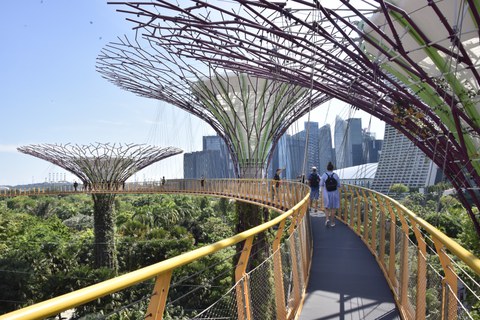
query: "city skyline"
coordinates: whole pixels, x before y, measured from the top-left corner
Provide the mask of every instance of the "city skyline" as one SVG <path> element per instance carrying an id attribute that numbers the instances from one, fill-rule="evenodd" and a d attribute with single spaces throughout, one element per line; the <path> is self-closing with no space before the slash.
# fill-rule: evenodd
<path id="1" fill-rule="evenodd" d="M 161 101 L 142 98 L 121 90 L 102 78 L 95 69 L 96 58 L 105 44 L 124 34 L 134 34 L 120 13 L 115 12 L 115 8 L 103 2 L 82 2 L 76 5 L 75 15 L 71 15 L 71 5 L 58 0 L 32 2 L 29 7 L 17 2 L 7 2 L 4 7 L 0 30 L 6 49 L 0 52 L 0 64 L 4 78 L 0 91 L 2 98 L 0 134 L 0 185 L 13 185 L 43 182 L 53 175 L 64 175 L 64 171 L 48 162 L 21 154 L 15 148 L 30 144 L 53 143 L 80 143 L 105 142 L 140 143 L 178 147 L 187 152 L 199 151 L 202 147 L 202 136 L 215 134 L 214 130 L 204 122 L 192 115 Z M 362 111 L 354 111 L 343 102 L 331 101 L 313 110 L 310 116 L 310 121 L 333 124 L 333 118 L 337 115 L 344 117 L 362 117 L 365 128 L 372 121 L 372 131 L 383 138 L 383 123 Z M 133 179 L 142 180 L 146 178 L 159 179 L 163 176 L 174 178 L 183 176 L 183 155 L 178 155 L 139 172 Z M 304 116 L 288 130 L 289 134 L 303 129 L 303 122 L 308 121 L 308 116 Z M 66 177 L 69 182 L 76 178 L 67 172 Z M 22 12 L 22 20 L 17 17 L 11 12 Z"/>

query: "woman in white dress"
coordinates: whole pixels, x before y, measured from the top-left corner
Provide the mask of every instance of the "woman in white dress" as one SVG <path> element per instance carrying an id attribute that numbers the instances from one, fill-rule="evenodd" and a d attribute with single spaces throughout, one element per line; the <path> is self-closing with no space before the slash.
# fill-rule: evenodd
<path id="1" fill-rule="evenodd" d="M 338 190 L 341 186 L 340 178 L 337 174 L 333 172 L 334 168 L 333 164 L 330 161 L 327 166 L 327 171 L 321 177 L 320 185 L 323 191 L 323 198 L 326 217 L 325 225 L 327 226 L 330 224 L 333 228 L 335 225 L 335 215 L 336 211 L 340 206 L 340 199 Z"/>

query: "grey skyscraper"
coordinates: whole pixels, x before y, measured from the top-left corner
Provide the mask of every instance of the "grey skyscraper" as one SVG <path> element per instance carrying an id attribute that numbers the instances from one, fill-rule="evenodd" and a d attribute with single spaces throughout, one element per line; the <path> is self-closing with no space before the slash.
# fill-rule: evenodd
<path id="1" fill-rule="evenodd" d="M 184 178 L 189 179 L 199 179 L 202 175 L 208 178 L 224 178 L 233 177 L 233 164 L 229 156 L 226 144 L 221 137 L 216 135 L 214 136 L 203 136 L 203 151 L 188 153 L 184 153 Z"/>
<path id="2" fill-rule="evenodd" d="M 291 179 L 295 179 L 302 175 L 303 166 L 304 164 L 305 142 L 305 138 L 298 134 L 293 136 L 287 136 L 286 143 L 287 147 L 286 160 L 287 158 L 286 174 L 287 178 Z"/>
<path id="3" fill-rule="evenodd" d="M 365 163 L 362 143 L 363 143 L 362 125 L 361 118 L 351 118 L 347 120 L 347 150 L 348 154 L 347 156 L 348 160 L 347 165 L 352 166 L 360 165 Z"/>
<path id="4" fill-rule="evenodd" d="M 347 136 L 346 132 L 347 130 L 347 122 L 338 116 L 335 118 L 334 137 L 335 152 L 336 160 L 336 168 L 343 168 L 348 167 L 348 161 L 347 157 L 348 153 Z"/>
<path id="5" fill-rule="evenodd" d="M 364 131 L 363 136 L 363 148 L 365 163 L 375 163 L 379 161 L 380 151 L 381 153 L 383 142 L 383 140 L 380 140 L 376 139 L 376 137 L 374 133 Z"/>
<path id="6" fill-rule="evenodd" d="M 335 121 L 334 136 L 336 163 L 336 168 L 343 168 L 358 165 L 365 163 L 363 148 L 362 122 L 360 118 L 352 118 L 344 120 L 337 116 Z"/>
<path id="7" fill-rule="evenodd" d="M 326 124 L 319 129 L 319 161 L 318 165 L 320 171 L 325 169 L 329 161 L 330 162 L 335 163 L 334 152 L 332 146 L 332 141 L 331 128 L 329 124 Z"/>
<path id="8" fill-rule="evenodd" d="M 421 188 L 435 184 L 438 168 L 425 154 L 403 135 L 394 128 L 386 124 L 385 129 L 385 134 L 379 162 L 373 183 L 371 188 L 377 191 L 388 194 L 391 185 L 399 183 L 403 184 L 411 188 Z"/>

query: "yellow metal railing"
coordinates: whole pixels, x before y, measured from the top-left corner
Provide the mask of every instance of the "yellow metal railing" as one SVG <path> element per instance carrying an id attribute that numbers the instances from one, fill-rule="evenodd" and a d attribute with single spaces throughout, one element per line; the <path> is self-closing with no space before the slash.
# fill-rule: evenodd
<path id="1" fill-rule="evenodd" d="M 241 242 L 244 242 L 243 249 L 236 267 L 234 289 L 237 307 L 232 313 L 243 319 L 252 319 L 252 306 L 259 297 L 253 298 L 256 293 L 251 291 L 252 286 L 249 279 L 260 271 L 254 270 L 247 275 L 246 268 L 255 236 L 277 226 L 272 246 L 271 266 L 272 272 L 267 274 L 267 282 L 273 282 L 276 310 L 271 312 L 279 319 L 292 318 L 296 313 L 305 290 L 312 252 L 309 219 L 304 219 L 308 208 L 309 188 L 301 183 L 283 181 L 278 191 L 272 188 L 272 181 L 264 180 L 206 180 L 202 186 L 199 180 L 171 180 L 166 183 L 128 184 L 115 192 L 142 193 L 175 193 L 211 195 L 232 198 L 268 207 L 281 213 L 277 218 L 227 239 L 215 243 L 141 269 L 16 311 L 0 316 L 0 319 L 40 319 L 58 314 L 64 311 L 151 279 L 155 279 L 155 285 L 145 317 L 151 319 L 162 319 L 167 299 L 172 273 L 178 268 Z M 2 191 L 2 196 L 85 192 L 82 190 L 74 191 L 73 188 L 63 188 L 59 190 L 50 189 L 20 190 L 10 190 L 6 193 Z M 289 266 L 294 270 L 291 284 L 285 286 L 283 276 L 286 268 L 282 263 L 282 248 L 287 246 L 289 253 Z M 100 186 L 94 186 L 86 192 L 113 192 Z M 281 238 L 287 236 L 286 242 L 282 244 Z M 289 229 L 285 227 L 289 219 Z M 292 290 L 285 290 L 286 286 Z"/>
<path id="2" fill-rule="evenodd" d="M 159 182 L 126 185 L 113 191 L 107 186 L 94 186 L 88 193 L 101 192 L 136 193 L 178 193 L 210 195 L 231 198 L 266 206 L 282 213 L 279 217 L 235 236 L 156 264 L 80 290 L 1 316 L 0 319 L 35 319 L 50 316 L 155 277 L 155 286 L 146 315 L 147 318 L 161 319 L 168 294 L 172 272 L 184 265 L 244 241 L 244 247 L 235 271 L 235 285 L 230 292 L 230 299 L 236 301 L 236 307 L 229 311 L 231 318 L 251 319 L 255 301 L 259 300 L 259 294 L 251 290 L 254 279 L 264 279 L 264 286 L 272 286 L 275 304 L 275 319 L 292 319 L 296 315 L 306 288 L 312 251 L 309 219 L 305 219 L 309 200 L 309 187 L 299 183 L 283 181 L 279 189 L 274 188 L 271 180 L 208 180 L 202 185 L 199 180 L 172 180 L 163 185 Z M 336 216 L 360 236 L 375 257 L 391 288 L 403 319 L 423 319 L 427 318 L 450 319 L 469 319 L 470 317 L 461 297 L 457 295 L 458 282 L 463 281 L 461 272 L 455 261 L 463 262 L 472 272 L 480 276 L 480 260 L 457 243 L 388 196 L 360 187 L 346 185 L 340 190 L 342 201 Z M 272 255 L 264 264 L 272 270 L 263 273 L 260 269 L 247 273 L 246 267 L 255 235 L 273 227 L 277 228 L 272 245 Z M 65 188 L 61 190 L 14 190 L 2 191 L 1 196 L 40 194 L 74 193 L 73 188 Z M 432 297 L 441 301 L 440 307 L 428 305 Z M 287 273 L 292 274 L 291 282 L 285 285 L 283 275 Z M 205 309 L 205 318 L 215 312 Z M 287 255 L 289 263 L 284 263 Z"/>
<path id="3" fill-rule="evenodd" d="M 453 240 L 400 204 L 387 196 L 371 190 L 355 186 L 346 185 L 341 189 L 342 204 L 337 216 L 360 236 L 377 260 L 394 294 L 403 319 L 420 319 L 431 318 L 433 314 L 438 314 L 440 319 L 471 319 L 462 299 L 457 294 L 457 284 L 464 281 L 462 270 L 455 265 L 455 260 L 461 261 L 471 269 L 476 275 L 480 275 L 480 260 Z M 432 298 L 437 301 L 441 300 L 441 305 L 438 309 L 427 304 Z M 434 268 L 431 262 L 436 262 L 442 268 Z M 474 299 L 479 296 L 480 292 L 472 293 Z"/>

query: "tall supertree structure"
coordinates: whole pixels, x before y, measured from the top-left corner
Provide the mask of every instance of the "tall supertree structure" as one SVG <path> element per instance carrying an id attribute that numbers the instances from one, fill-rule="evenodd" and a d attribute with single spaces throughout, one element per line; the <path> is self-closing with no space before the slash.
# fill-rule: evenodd
<path id="1" fill-rule="evenodd" d="M 248 74 L 243 70 L 228 71 L 224 68 L 200 61 L 193 61 L 187 57 L 180 56 L 172 46 L 159 48 L 157 44 L 147 39 L 137 39 L 133 42 L 125 37 L 114 43 L 110 43 L 98 58 L 97 69 L 105 78 L 122 88 L 144 97 L 166 101 L 199 117 L 211 125 L 226 142 L 235 167 L 236 175 L 241 178 L 260 178 L 264 177 L 266 167 L 273 154 L 274 147 L 282 135 L 293 122 L 313 107 L 329 99 L 327 95 L 319 92 L 314 93 L 300 87 L 275 78 L 269 79 Z M 261 224 L 266 216 L 260 207 L 244 202 L 236 202 L 237 222 L 236 231 L 241 232 Z M 257 237 L 252 249 L 251 268 L 265 259 L 269 252 L 265 233 Z M 237 250 L 243 249 L 238 245 Z"/>
<path id="2" fill-rule="evenodd" d="M 360 1 L 339 0 L 333 1 L 310 1 L 294 0 L 286 2 L 236 0 L 226 4 L 221 1 L 200 2 L 193 0 L 174 4 L 169 1 L 160 0 L 153 2 L 116 2 L 143 36 L 160 48 L 174 48 L 169 50 L 181 56 L 233 70 L 239 70 L 269 79 L 278 79 L 304 87 L 314 89 L 346 102 L 371 114 L 393 126 L 409 139 L 440 167 L 458 192 L 458 197 L 467 209 L 479 236 L 480 224 L 472 206 L 480 207 L 480 194 L 476 191 L 480 186 L 480 115 L 479 93 L 480 85 L 480 74 L 478 70 L 480 9 L 477 2 L 471 0 L 462 2 L 418 0 L 388 1 L 384 0 Z"/>
<path id="3" fill-rule="evenodd" d="M 126 180 L 140 170 L 155 162 L 183 152 L 182 150 L 174 147 L 163 147 L 132 144 L 119 144 L 97 143 L 87 145 L 65 144 L 42 144 L 19 147 L 17 151 L 43 159 L 61 167 L 75 175 L 82 181 L 84 188 L 92 192 L 94 207 L 94 254 L 96 267 L 105 267 L 116 270 L 117 266 L 115 243 L 115 215 L 114 206 L 115 192 L 123 189 Z"/>
<path id="4" fill-rule="evenodd" d="M 278 140 L 290 125 L 301 116 L 307 113 L 310 108 L 328 100 L 327 95 L 318 92 L 313 94 L 304 88 L 275 79 L 266 79 L 260 76 L 249 75 L 242 70 L 227 71 L 224 67 L 218 67 L 199 61 L 193 62 L 189 59 L 178 55 L 173 47 L 159 48 L 154 42 L 136 40 L 132 43 L 126 36 L 117 42 L 109 44 L 98 58 L 97 69 L 106 79 L 126 90 L 141 96 L 168 102 L 199 117 L 211 125 L 218 134 L 225 140 L 234 163 L 237 176 L 244 178 L 263 177 L 265 167 Z"/>

